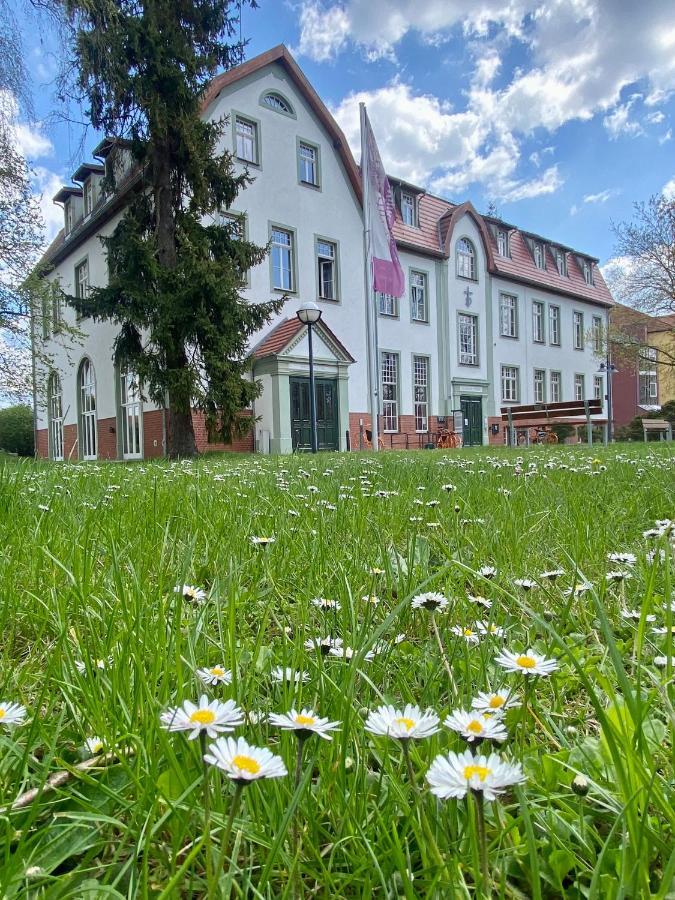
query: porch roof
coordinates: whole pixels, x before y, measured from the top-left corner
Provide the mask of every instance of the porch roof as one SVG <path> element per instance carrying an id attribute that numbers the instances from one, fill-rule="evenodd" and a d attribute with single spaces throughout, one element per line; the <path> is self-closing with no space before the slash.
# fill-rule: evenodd
<path id="1" fill-rule="evenodd" d="M 261 341 L 253 350 L 252 356 L 256 359 L 278 355 L 302 333 L 307 327 L 295 315 L 279 322 Z M 321 319 L 313 327 L 318 331 L 344 355 L 345 361 L 352 363 L 356 361 L 342 343 Z"/>

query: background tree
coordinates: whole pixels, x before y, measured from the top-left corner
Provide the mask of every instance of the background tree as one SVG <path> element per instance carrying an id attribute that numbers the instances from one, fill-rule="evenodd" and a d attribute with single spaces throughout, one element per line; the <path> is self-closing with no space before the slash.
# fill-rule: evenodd
<path id="1" fill-rule="evenodd" d="M 170 456 L 181 456 L 196 453 L 191 407 L 204 411 L 209 432 L 227 440 L 251 426 L 250 418 L 240 414 L 261 391 L 248 377 L 247 340 L 282 306 L 279 300 L 250 304 L 241 297 L 247 270 L 264 259 L 267 249 L 244 240 L 237 227 L 219 221 L 219 212 L 230 205 L 249 180 L 247 174 L 235 175 L 231 153 L 219 149 L 225 122 L 205 122 L 200 115 L 204 90 L 217 70 L 231 68 L 243 59 L 243 44 L 232 41 L 241 4 L 223 0 L 145 0 L 65 0 L 75 29 L 79 86 L 88 101 L 92 124 L 103 133 L 126 140 L 142 179 L 140 188 L 129 193 L 127 210 L 111 237 L 103 240 L 108 255 L 109 285 L 93 289 L 86 300 L 68 299 L 81 314 L 115 322 L 121 327 L 114 348 L 115 361 L 134 370 L 152 399 L 163 405 L 168 394 Z"/>
<path id="2" fill-rule="evenodd" d="M 11 407 L 0 409 L 0 450 L 24 456 L 34 456 L 34 450 L 33 411 L 28 405 L 18 405 Z"/>

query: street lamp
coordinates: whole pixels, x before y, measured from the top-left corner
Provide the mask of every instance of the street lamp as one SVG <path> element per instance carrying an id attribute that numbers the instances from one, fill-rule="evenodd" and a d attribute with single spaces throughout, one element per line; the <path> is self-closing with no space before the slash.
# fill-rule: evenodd
<path id="1" fill-rule="evenodd" d="M 613 432 L 612 423 L 613 415 L 612 392 L 612 377 L 614 373 L 618 371 L 617 367 L 611 363 L 608 356 L 606 361 L 599 363 L 599 373 L 606 374 L 607 388 L 607 443 L 610 444 L 613 438 Z"/>
<path id="2" fill-rule="evenodd" d="M 308 302 L 301 305 L 295 314 L 301 323 L 307 326 L 308 332 L 309 366 L 309 377 L 311 433 L 311 449 L 312 453 L 316 453 L 318 449 L 315 389 L 312 332 L 312 327 L 321 319 L 322 313 L 321 309 L 313 302 Z"/>

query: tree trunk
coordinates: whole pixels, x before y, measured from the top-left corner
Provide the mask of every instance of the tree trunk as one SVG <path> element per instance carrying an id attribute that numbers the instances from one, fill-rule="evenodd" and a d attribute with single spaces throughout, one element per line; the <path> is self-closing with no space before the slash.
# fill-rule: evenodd
<path id="1" fill-rule="evenodd" d="M 191 409 L 185 409 L 182 404 L 178 406 L 173 404 L 170 399 L 169 406 L 167 445 L 168 457 L 172 459 L 191 457 L 197 455 L 197 450 L 192 418 Z"/>

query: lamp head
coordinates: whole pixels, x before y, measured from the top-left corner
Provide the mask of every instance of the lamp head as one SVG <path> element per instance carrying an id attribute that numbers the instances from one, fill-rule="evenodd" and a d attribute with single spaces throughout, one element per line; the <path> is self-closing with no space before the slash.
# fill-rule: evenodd
<path id="1" fill-rule="evenodd" d="M 296 315 L 300 322 L 306 325 L 313 325 L 321 319 L 322 311 L 314 302 L 306 302 L 301 305 L 297 311 Z"/>

